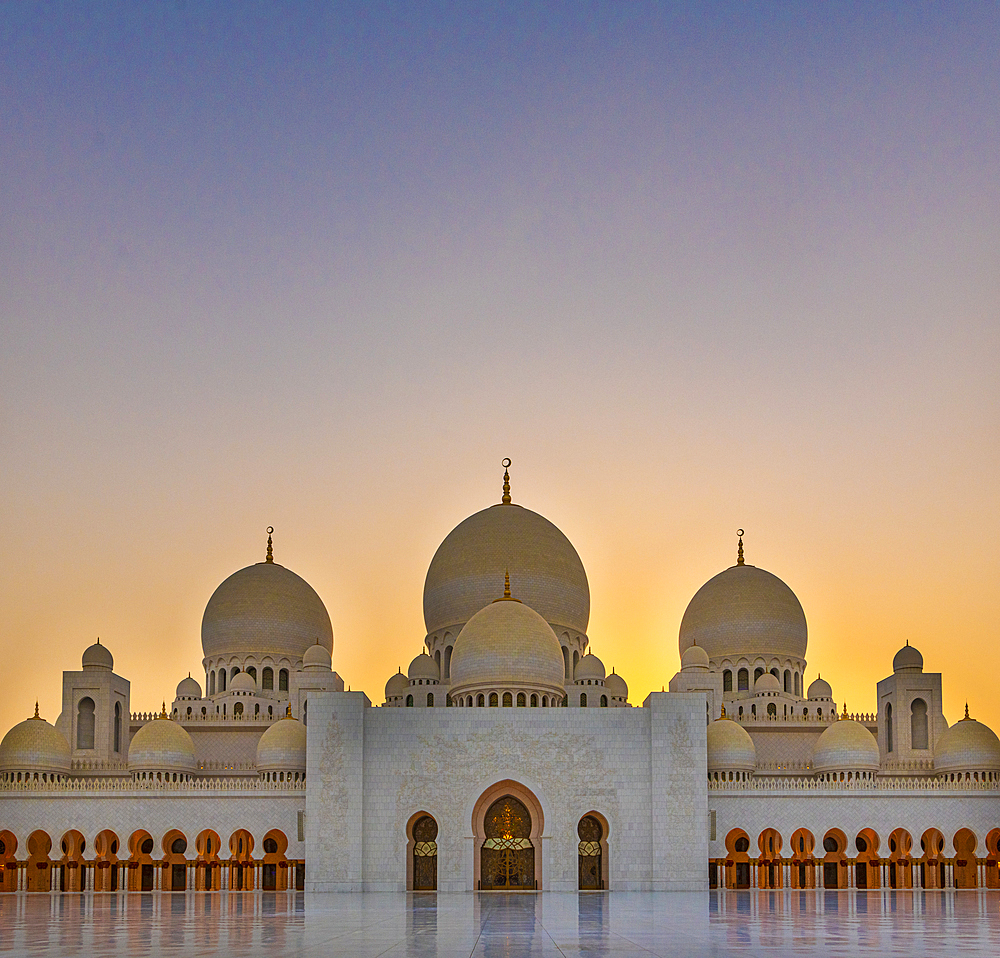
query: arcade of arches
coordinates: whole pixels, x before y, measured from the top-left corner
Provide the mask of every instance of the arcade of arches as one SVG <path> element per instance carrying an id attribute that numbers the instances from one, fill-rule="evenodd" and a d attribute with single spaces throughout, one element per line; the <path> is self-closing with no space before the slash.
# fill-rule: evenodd
<path id="1" fill-rule="evenodd" d="M 929 828 L 915 840 L 906 829 L 896 828 L 885 840 L 870 828 L 863 828 L 851 839 L 837 827 L 818 837 L 803 827 L 793 833 L 789 848 L 783 849 L 781 833 L 771 827 L 763 830 L 754 842 L 744 829 L 734 828 L 725 836 L 726 857 L 709 860 L 709 886 L 734 889 L 821 888 L 889 889 L 1000 888 L 1000 828 L 992 829 L 986 837 L 987 858 L 976 857 L 979 840 L 969 828 L 962 828 L 953 835 L 954 857 L 945 855 L 945 835 L 937 828 Z"/>
<path id="2" fill-rule="evenodd" d="M 88 847 L 87 839 L 76 829 L 65 833 L 56 845 L 44 830 L 35 830 L 25 842 L 24 857 L 18 857 L 18 839 L 9 831 L 0 831 L 0 892 L 96 891 L 101 892 L 260 890 L 304 889 L 305 862 L 286 858 L 288 838 L 279 828 L 267 832 L 257 852 L 252 834 L 243 828 L 231 833 L 227 849 L 218 833 L 206 828 L 191 840 L 178 829 L 169 830 L 157 845 L 149 831 L 138 829 L 121 841 L 115 830 L 104 829 L 94 839 L 92 857 L 85 857 Z"/>

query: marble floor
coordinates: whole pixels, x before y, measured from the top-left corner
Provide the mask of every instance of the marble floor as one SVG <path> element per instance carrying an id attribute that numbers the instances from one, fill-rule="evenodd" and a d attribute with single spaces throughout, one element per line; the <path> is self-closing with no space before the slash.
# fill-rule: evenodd
<path id="1" fill-rule="evenodd" d="M 995 957 L 1000 951 L 1000 891 L 928 892 L 722 891 L 684 894 L 611 893 L 557 894 L 408 894 L 304 895 L 300 893 L 0 895 L 0 955 L 49 956 L 314 956 L 326 958 L 374 958 L 378 956 L 517 958 L 521 956 L 640 956 L 801 955 L 830 957 L 863 955 Z"/>

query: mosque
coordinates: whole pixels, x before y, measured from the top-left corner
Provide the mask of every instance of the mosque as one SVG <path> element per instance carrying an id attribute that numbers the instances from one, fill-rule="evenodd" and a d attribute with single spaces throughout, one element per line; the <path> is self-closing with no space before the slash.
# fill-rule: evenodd
<path id="1" fill-rule="evenodd" d="M 589 585 L 582 561 L 568 538 L 546 518 L 512 501 L 506 459 L 502 499 L 456 525 L 430 561 L 424 589 L 425 646 L 406 669 L 388 677 L 383 703 L 374 704 L 332 670 L 333 632 L 326 607 L 310 584 L 274 560 L 270 528 L 265 559 L 231 574 L 210 596 L 202 622 L 204 684 L 187 674 L 157 712 L 132 711 L 129 681 L 115 672 L 113 653 L 99 642 L 84 650 L 81 670 L 63 672 L 62 711 L 53 724 L 36 714 L 9 730 L 0 743 L 0 891 L 361 890 L 695 890 L 709 888 L 1000 888 L 1000 739 L 968 715 L 950 726 L 942 711 L 942 675 L 926 671 L 919 651 L 905 644 L 876 688 L 877 712 L 849 716 L 822 677 L 807 681 L 807 619 L 793 591 L 778 577 L 745 561 L 741 532 L 735 564 L 709 579 L 692 598 L 679 625 L 680 668 L 664 691 L 632 704 L 625 679 L 588 650 Z"/>

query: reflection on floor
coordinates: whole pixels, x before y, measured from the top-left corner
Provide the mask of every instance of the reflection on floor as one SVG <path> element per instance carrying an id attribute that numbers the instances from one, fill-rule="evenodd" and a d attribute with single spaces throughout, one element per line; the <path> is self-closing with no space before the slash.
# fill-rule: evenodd
<path id="1" fill-rule="evenodd" d="M 996 956 L 1000 939 L 1000 891 L 873 892 L 788 890 L 675 894 L 612 893 L 554 894 L 363 894 L 308 896 L 298 893 L 17 894 L 0 896 L 0 955 L 65 956 L 159 956 L 248 955 L 365 958 L 377 956 L 497 956 L 623 956 L 812 955 L 830 958 L 870 953 L 885 956 Z"/>

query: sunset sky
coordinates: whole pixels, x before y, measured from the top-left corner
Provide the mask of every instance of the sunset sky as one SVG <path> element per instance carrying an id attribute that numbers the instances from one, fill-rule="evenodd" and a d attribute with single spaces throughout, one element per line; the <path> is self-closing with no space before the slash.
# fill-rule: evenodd
<path id="1" fill-rule="evenodd" d="M 875 710 L 875 687 L 906 640 L 923 651 L 927 671 L 943 671 L 945 714 L 1000 725 L 1000 195 L 1000 6 L 993 3 L 332 3 L 196 2 L 62 4 L 0 1 L 0 636 L 4 665 L 0 734 L 34 709 L 53 722 L 60 711 L 61 675 L 99 635 L 132 685 L 133 710 L 157 710 L 189 671 L 203 683 L 200 621 L 211 592 L 232 571 L 264 558 L 267 525 L 274 525 L 275 558 L 310 582 L 327 604 L 336 634 L 334 669 L 380 704 L 386 679 L 421 650 L 423 578 L 436 546 L 461 519 L 500 498 L 504 456 L 512 457 L 513 499 L 553 520 L 576 545 L 591 580 L 593 650 L 627 679 L 635 705 L 678 669 L 677 631 L 686 603 L 705 580 L 736 561 L 736 528 L 744 527 L 747 561 L 777 574 L 799 595 L 809 623 L 808 682 L 820 672 L 851 712 Z"/>

